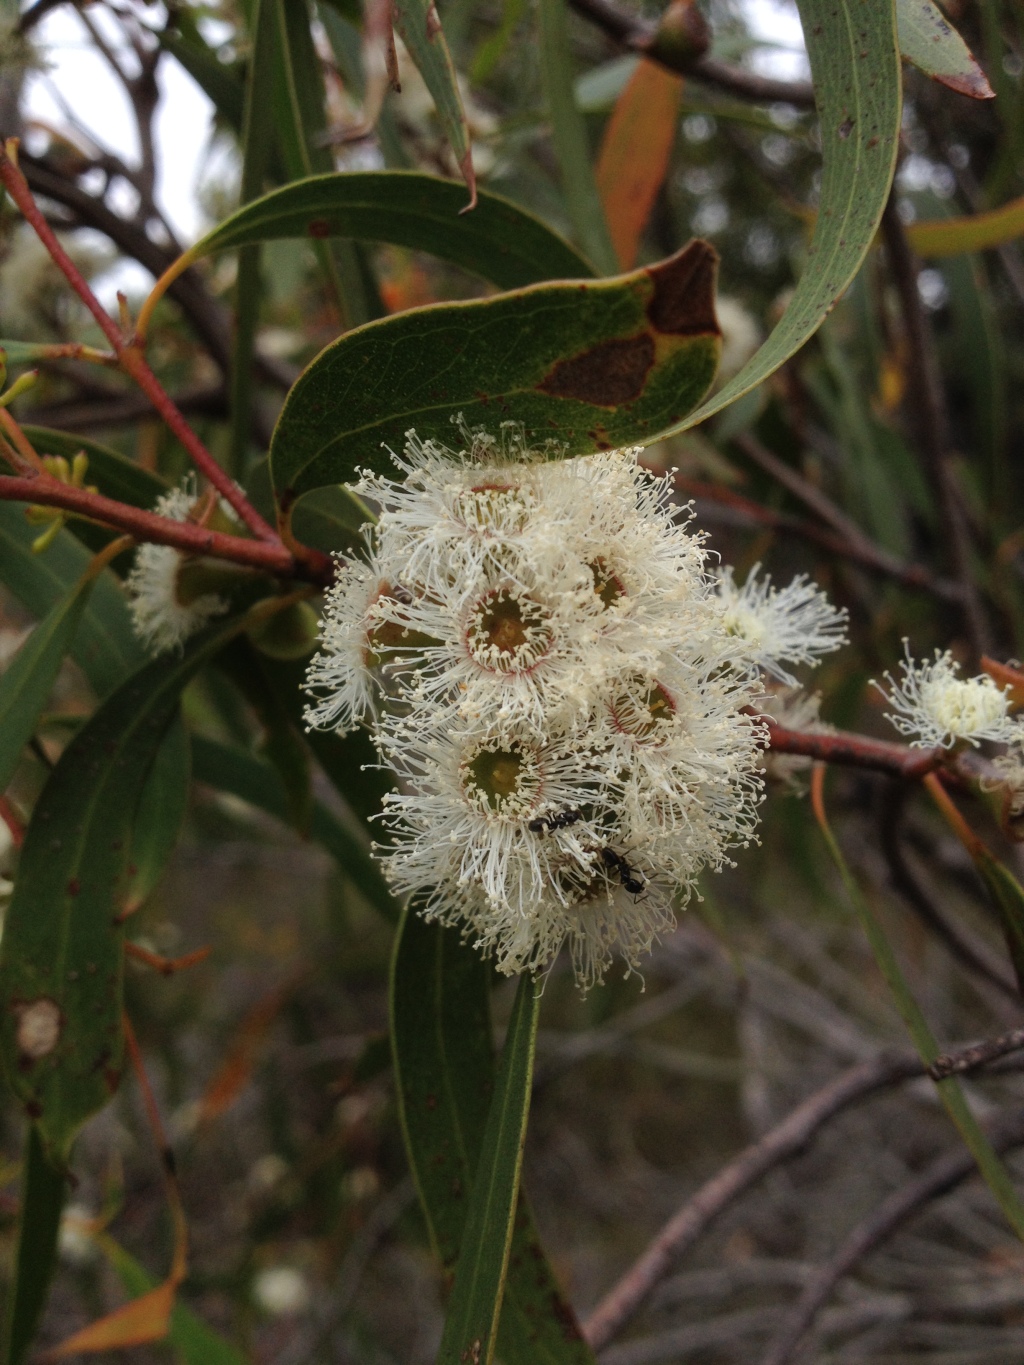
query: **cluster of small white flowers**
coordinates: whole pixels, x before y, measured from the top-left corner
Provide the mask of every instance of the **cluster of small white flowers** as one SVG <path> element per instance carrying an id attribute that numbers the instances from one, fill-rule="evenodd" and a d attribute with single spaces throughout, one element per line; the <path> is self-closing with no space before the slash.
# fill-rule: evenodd
<path id="1" fill-rule="evenodd" d="M 986 673 L 967 678 L 960 678 L 960 666 L 949 651 L 936 651 L 933 659 L 917 663 L 911 655 L 908 642 L 904 640 L 905 659 L 901 662 L 902 677 L 897 682 L 888 671 L 884 676 L 889 688 L 874 684 L 894 709 L 886 715 L 896 729 L 917 747 L 941 746 L 950 749 L 960 741 L 976 746 L 983 740 L 1012 744 L 1022 736 L 1021 723 L 1010 714 L 1010 698 L 1006 689 L 1002 688 Z"/>
<path id="2" fill-rule="evenodd" d="M 707 574 L 702 540 L 678 523 L 669 499 L 669 484 L 638 469 L 635 451 L 612 451 L 566 461 L 526 448 L 512 423 L 496 438 L 460 427 L 466 450 L 461 455 L 410 433 L 404 457 L 394 457 L 404 480 L 366 473 L 355 489 L 381 509 L 363 561 L 343 563 L 325 602 L 319 653 L 309 668 L 309 724 L 342 731 L 369 720 L 379 751 L 400 778 L 384 814 L 392 839 L 379 853 L 396 892 L 411 895 L 424 915 L 465 927 L 506 973 L 542 970 L 568 942 L 578 981 L 598 982 L 617 951 L 631 968 L 673 922 L 673 902 L 687 899 L 702 868 L 722 866 L 728 847 L 748 843 L 755 831 L 761 783 L 757 768 L 763 729 L 748 709 L 760 690 L 752 654 L 727 621 L 723 597 Z M 807 657 L 805 629 L 796 654 L 787 639 L 772 659 Z M 831 627 L 818 649 L 834 647 Z"/>
<path id="3" fill-rule="evenodd" d="M 204 593 L 187 602 L 181 600 L 179 589 L 179 572 L 185 557 L 172 547 L 145 542 L 137 549 L 132 569 L 126 581 L 133 628 L 152 655 L 158 655 L 181 647 L 185 641 L 216 617 L 230 609 L 227 601 L 218 594 Z M 189 477 L 180 487 L 170 490 L 159 498 L 155 506 L 156 513 L 173 521 L 184 522 L 188 520 L 198 501 L 194 480 Z"/>
<path id="4" fill-rule="evenodd" d="M 735 584 L 733 568 L 725 565 L 717 576 L 716 587 L 723 606 L 726 629 L 749 654 L 751 663 L 770 677 L 791 687 L 798 682 L 784 664 L 817 665 L 821 655 L 832 652 L 846 643 L 847 611 L 834 607 L 821 589 L 804 575 L 797 576 L 783 589 L 772 586 L 770 575 L 758 579 L 759 564 L 755 564 L 741 588 Z"/>

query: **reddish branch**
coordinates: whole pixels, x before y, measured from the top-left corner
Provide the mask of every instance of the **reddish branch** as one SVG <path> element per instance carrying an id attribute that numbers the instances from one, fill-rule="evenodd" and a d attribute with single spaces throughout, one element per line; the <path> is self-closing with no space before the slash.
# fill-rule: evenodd
<path id="1" fill-rule="evenodd" d="M 946 751 L 941 748 L 916 749 L 908 746 L 841 731 L 805 732 L 787 729 L 764 717 L 769 737 L 768 746 L 772 752 L 802 755 L 821 761 L 885 772 L 908 780 L 921 779 L 933 771 L 946 758 Z"/>
<path id="2" fill-rule="evenodd" d="M 280 542 L 272 543 L 222 533 L 188 522 L 178 522 L 62 482 L 45 474 L 33 477 L 0 476 L 0 499 L 57 507 L 122 530 L 136 539 L 170 546 L 191 555 L 205 555 L 226 560 L 282 578 L 299 578 L 321 585 L 330 583 L 334 568 L 328 556 L 308 550 L 302 563 Z"/>
<path id="3" fill-rule="evenodd" d="M 157 379 L 133 338 L 124 335 L 119 324 L 107 314 L 79 270 L 64 250 L 36 204 L 24 176 L 5 150 L 0 150 L 0 179 L 23 215 L 93 317 L 110 344 L 122 369 L 139 385 L 167 426 L 188 452 L 197 468 L 226 500 L 253 534 L 264 542 L 280 546 L 279 537 L 251 504 L 238 486 L 221 467 L 192 430 Z"/>

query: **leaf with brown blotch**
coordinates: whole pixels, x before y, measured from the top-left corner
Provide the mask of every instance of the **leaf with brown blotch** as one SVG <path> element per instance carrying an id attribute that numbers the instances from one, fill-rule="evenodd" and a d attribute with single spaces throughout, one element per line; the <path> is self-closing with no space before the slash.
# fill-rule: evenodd
<path id="1" fill-rule="evenodd" d="M 271 446 L 271 470 L 278 497 L 287 508 L 300 495 L 322 486 L 351 480 L 357 467 L 391 468 L 385 446 L 400 450 L 409 429 L 449 445 L 459 443 L 452 419 L 460 412 L 468 424 L 496 432 L 502 421 L 520 422 L 529 442 L 555 442 L 552 457 L 643 443 L 683 420 L 708 389 L 717 365 L 721 341 L 713 304 L 718 256 L 708 243 L 696 239 L 664 262 L 612 279 L 538 284 L 489 299 L 425 307 L 348 332 L 316 358 L 289 392 Z"/>

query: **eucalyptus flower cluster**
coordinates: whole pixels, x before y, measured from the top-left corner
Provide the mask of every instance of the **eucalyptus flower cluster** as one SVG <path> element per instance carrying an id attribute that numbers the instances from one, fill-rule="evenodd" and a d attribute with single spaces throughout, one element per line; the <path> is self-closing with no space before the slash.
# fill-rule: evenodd
<path id="1" fill-rule="evenodd" d="M 382 816 L 389 835 L 376 850 L 393 888 L 429 917 L 463 927 L 504 972 L 539 971 L 568 943 L 579 982 L 599 982 L 616 952 L 633 968 L 690 895 L 701 869 L 722 867 L 729 849 L 754 837 L 762 785 L 757 763 L 765 731 L 752 703 L 760 693 L 761 667 L 808 657 L 807 629 L 775 654 L 767 627 L 744 635 L 729 615 L 730 598 L 709 572 L 702 538 L 679 522 L 668 481 L 640 470 L 633 449 L 571 459 L 527 448 L 517 427 L 507 424 L 497 438 L 462 426 L 462 454 L 410 433 L 396 478 L 365 472 L 355 490 L 380 510 L 376 525 L 365 528 L 365 556 L 338 564 L 337 580 L 325 598 L 320 649 L 308 671 L 309 725 L 344 732 L 361 722 L 370 725 L 378 751 L 399 779 Z M 820 633 L 819 651 L 835 647 L 836 630 Z M 787 602 L 774 614 L 777 629 L 793 604 Z"/>

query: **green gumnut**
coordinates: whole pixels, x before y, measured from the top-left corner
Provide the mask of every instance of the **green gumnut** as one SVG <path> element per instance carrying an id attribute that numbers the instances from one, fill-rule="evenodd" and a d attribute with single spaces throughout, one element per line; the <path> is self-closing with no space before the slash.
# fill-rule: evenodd
<path id="1" fill-rule="evenodd" d="M 271 618 L 252 629 L 248 634 L 253 644 L 262 653 L 272 658 L 282 660 L 294 660 L 303 658 L 311 652 L 317 642 L 319 626 L 317 614 L 308 602 L 300 601 L 274 614 Z"/>

